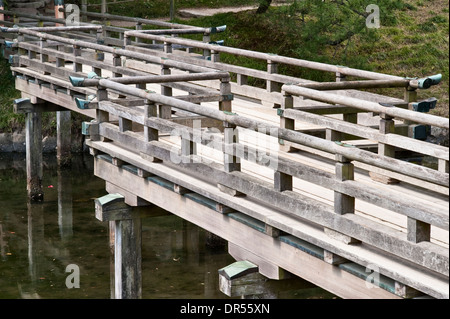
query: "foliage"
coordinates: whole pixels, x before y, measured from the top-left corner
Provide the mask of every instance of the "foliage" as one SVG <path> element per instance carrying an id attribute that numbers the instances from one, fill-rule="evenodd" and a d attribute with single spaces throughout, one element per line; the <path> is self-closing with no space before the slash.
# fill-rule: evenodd
<path id="1" fill-rule="evenodd" d="M 1 89 L 0 100 L 0 132 L 12 132 L 17 129 L 22 127 L 24 120 L 24 115 L 15 114 L 13 111 L 13 100 L 20 97 L 20 93 L 15 90 L 14 79 L 9 68 L 8 62 L 7 62 L 0 53 L 0 84 Z"/>

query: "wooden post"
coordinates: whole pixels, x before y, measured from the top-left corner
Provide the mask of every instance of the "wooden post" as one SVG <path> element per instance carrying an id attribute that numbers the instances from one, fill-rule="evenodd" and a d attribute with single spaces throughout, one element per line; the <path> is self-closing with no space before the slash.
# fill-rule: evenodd
<path id="1" fill-rule="evenodd" d="M 266 88 L 267 92 L 280 92 L 280 84 L 276 82 L 268 80 L 266 82 Z M 275 74 L 278 73 L 278 63 L 274 62 L 270 60 L 267 60 L 267 73 L 271 74 Z M 275 104 L 274 103 L 273 108 L 279 108 L 280 106 L 279 104 Z"/>
<path id="2" fill-rule="evenodd" d="M 224 148 L 229 151 L 224 153 L 224 168 L 225 172 L 230 173 L 234 171 L 240 171 L 241 167 L 240 158 L 236 154 L 232 155 L 233 153 L 233 143 L 239 143 L 238 131 L 237 131 L 235 126 L 226 122 L 224 124 Z M 231 196 L 244 196 L 246 195 L 234 189 L 228 187 L 219 183 L 218 186 L 219 190 Z"/>
<path id="3" fill-rule="evenodd" d="M 224 111 L 231 112 L 232 110 L 232 98 L 231 85 L 229 81 L 229 78 L 223 78 L 221 79 L 220 88 L 220 93 L 224 98 L 219 103 L 219 110 Z"/>
<path id="4" fill-rule="evenodd" d="M 291 109 L 294 107 L 294 103 L 293 96 L 285 93 L 284 91 L 283 93 L 283 97 L 281 105 L 281 109 L 279 113 L 280 117 L 280 128 L 284 129 L 295 130 L 295 120 L 293 119 L 287 118 L 283 116 L 283 111 L 287 109 Z M 291 146 L 290 145 L 286 145 L 284 140 L 280 139 L 279 140 L 279 147 L 281 151 L 288 152 L 293 150 Z"/>
<path id="5" fill-rule="evenodd" d="M 354 178 L 354 166 L 351 161 L 344 157 L 340 155 L 336 155 L 336 162 L 335 166 L 336 174 L 336 179 L 340 181 L 353 180 Z M 335 213 L 341 215 L 349 213 L 354 213 L 355 198 L 336 191 L 334 193 L 334 207 Z"/>
<path id="6" fill-rule="evenodd" d="M 172 113 L 171 115 L 172 110 L 171 106 L 167 105 L 160 105 L 159 108 L 159 117 L 163 118 L 164 119 L 170 119 L 172 115 Z M 161 94 L 165 96 L 172 96 L 173 92 L 172 88 L 163 84 L 161 86 Z M 170 67 L 167 66 L 163 64 L 161 66 L 161 75 L 170 75 L 171 73 Z"/>
<path id="7" fill-rule="evenodd" d="M 410 102 L 416 102 L 417 100 L 417 91 L 415 88 L 407 87 L 404 94 L 404 99 L 405 103 L 408 103 L 408 109 L 412 111 L 412 103 Z M 414 134 L 413 129 L 414 129 L 414 125 L 410 125 L 408 124 L 415 124 L 411 122 L 413 121 L 408 120 L 404 120 L 404 123 L 408 125 L 408 137 L 413 138 Z"/>
<path id="8" fill-rule="evenodd" d="M 395 133 L 395 126 L 393 118 L 381 112 L 380 117 L 379 133 L 386 134 Z M 378 154 L 384 156 L 395 158 L 395 146 L 387 145 L 383 143 L 378 143 Z M 382 183 L 389 184 L 394 184 L 399 183 L 399 180 L 373 172 L 369 172 L 370 177 L 374 180 Z"/>
<path id="9" fill-rule="evenodd" d="M 220 52 L 214 51 L 216 50 L 211 50 L 211 59 L 210 57 L 211 62 L 220 62 Z"/>
<path id="10" fill-rule="evenodd" d="M 209 33 L 205 33 L 203 36 L 202 41 L 205 43 L 209 43 L 211 41 L 211 37 Z M 211 51 L 208 49 L 204 49 L 203 52 L 203 56 L 206 60 L 211 54 Z"/>
<path id="11" fill-rule="evenodd" d="M 40 48 L 41 52 L 40 57 L 40 61 L 41 63 L 45 63 L 49 61 L 48 55 L 47 54 L 43 54 L 42 51 L 44 49 L 47 47 L 47 43 L 46 39 L 42 38 L 40 38 L 39 43 Z M 43 72 L 44 75 L 48 75 L 51 73 L 43 71 L 45 72 Z"/>
<path id="12" fill-rule="evenodd" d="M 42 186 L 43 169 L 42 154 L 42 118 L 40 112 L 30 112 L 26 114 L 26 160 L 27 182 L 27 189 L 29 198 L 33 201 L 42 201 L 44 198 L 44 194 Z"/>
<path id="13" fill-rule="evenodd" d="M 230 297 L 235 297 L 239 296 L 243 297 L 248 296 L 260 295 L 266 292 L 264 285 L 267 280 L 265 277 L 258 272 L 258 266 L 248 261 L 239 261 L 219 270 L 219 285 L 220 291 Z"/>
<path id="14" fill-rule="evenodd" d="M 225 123 L 224 128 L 224 140 L 225 148 L 229 148 L 229 151 L 233 150 L 233 143 L 239 143 L 238 130 L 237 132 L 236 126 Z M 229 173 L 235 171 L 240 171 L 241 167 L 240 158 L 234 155 L 231 155 L 225 151 L 224 156 L 224 167 L 225 171 Z"/>
<path id="15" fill-rule="evenodd" d="M 282 192 L 286 190 L 288 190 L 292 191 L 293 187 L 293 180 L 292 176 L 275 170 L 274 175 L 274 186 L 277 191 Z"/>
<path id="16" fill-rule="evenodd" d="M 71 111 L 56 111 L 57 125 L 57 158 L 59 166 L 69 166 L 71 162 Z"/>
<path id="17" fill-rule="evenodd" d="M 135 26 L 135 29 L 138 31 L 142 30 L 142 23 L 138 22 L 137 22 Z M 141 43 L 141 38 L 136 37 L 135 39 L 136 43 Z"/>
<path id="18" fill-rule="evenodd" d="M 168 42 L 164 42 L 163 47 L 163 51 L 168 54 L 172 53 L 172 44 Z"/>
<path id="19" fill-rule="evenodd" d="M 418 220 L 416 220 L 408 216 L 407 221 L 407 239 L 412 242 L 417 243 L 424 241 L 430 241 L 431 235 L 430 230 L 431 232 L 431 225 Z"/>
<path id="20" fill-rule="evenodd" d="M 147 100 L 146 101 L 144 107 L 144 120 L 147 118 L 153 117 L 157 117 L 157 105 L 151 101 Z M 144 128 L 144 136 L 145 142 L 156 141 L 159 139 L 159 131 L 156 129 L 149 127 L 145 125 Z M 155 157 L 149 158 L 151 157 L 146 157 L 147 160 L 150 160 L 154 162 L 160 162 L 161 160 Z"/>
<path id="21" fill-rule="evenodd" d="M 348 214 L 354 213 L 355 205 L 355 198 L 339 192 L 334 191 L 334 212 L 339 215 Z M 335 167 L 336 173 L 336 179 L 339 181 L 354 180 L 354 166 L 350 160 L 341 155 L 337 154 Z M 353 244 L 361 242 L 353 238 L 344 234 L 342 234 L 331 229 L 325 228 L 325 232 L 331 237 L 335 239 L 339 240 L 347 244 Z"/>
<path id="22" fill-rule="evenodd" d="M 81 56 L 81 48 L 77 45 L 73 45 L 73 55 L 76 57 Z M 80 63 L 74 62 L 73 65 L 73 71 L 76 72 L 82 72 L 82 64 Z"/>
<path id="23" fill-rule="evenodd" d="M 438 169 L 440 172 L 449 173 L 449 161 L 444 159 L 439 159 L 438 162 Z"/>
<path id="24" fill-rule="evenodd" d="M 95 200 L 95 217 L 101 221 L 109 221 L 112 226 L 114 234 L 113 238 L 114 242 L 114 299 L 138 299 L 142 297 L 142 277 L 141 273 L 142 269 L 141 265 L 142 261 L 141 244 L 141 217 L 133 215 L 131 207 L 126 204 L 124 196 L 117 194 L 109 194 Z"/>

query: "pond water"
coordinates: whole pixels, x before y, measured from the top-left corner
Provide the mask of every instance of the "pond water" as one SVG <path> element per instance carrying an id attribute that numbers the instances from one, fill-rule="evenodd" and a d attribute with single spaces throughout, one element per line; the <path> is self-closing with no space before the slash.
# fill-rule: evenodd
<path id="1" fill-rule="evenodd" d="M 30 203 L 27 198 L 25 162 L 24 154 L 0 154 L 0 299 L 21 299 L 28 298 L 61 299 L 110 298 L 110 257 L 108 224 L 97 220 L 94 215 L 94 199 L 106 194 L 104 182 L 93 175 L 93 157 L 87 154 L 75 155 L 70 169 L 58 169 L 55 155 L 44 155 L 44 201 L 40 203 Z M 142 224 L 142 283 L 144 299 L 207 299 L 228 298 L 219 290 L 218 270 L 236 261 L 227 252 L 226 247 L 214 249 L 205 244 L 208 236 L 206 231 L 158 208 L 152 208 L 156 216 L 143 219 Z M 297 277 L 280 287 L 276 297 L 283 299 L 334 298 L 331 294 Z M 68 265 L 78 265 L 80 276 L 80 287 L 69 289 L 66 285 L 66 279 L 72 272 L 65 270 Z"/>

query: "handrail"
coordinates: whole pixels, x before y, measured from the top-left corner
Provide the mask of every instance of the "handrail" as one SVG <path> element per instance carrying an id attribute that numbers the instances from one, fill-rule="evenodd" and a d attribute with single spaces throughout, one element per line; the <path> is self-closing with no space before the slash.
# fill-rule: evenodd
<path id="1" fill-rule="evenodd" d="M 317 70 L 342 74 L 346 75 L 378 80 L 383 79 L 388 79 L 392 80 L 399 79 L 403 79 L 402 77 L 383 74 L 375 72 L 362 70 L 340 66 L 305 60 L 254 51 L 230 47 L 204 43 L 199 41 L 186 39 L 167 37 L 144 33 L 140 31 L 131 30 L 124 33 L 125 42 L 127 37 L 135 37 L 145 39 L 152 40 L 195 47 L 201 49 L 232 54 L 269 61 L 295 66 L 304 67 Z"/>
<path id="2" fill-rule="evenodd" d="M 449 129 L 450 126 L 447 118 L 437 116 L 403 109 L 392 106 L 384 106 L 378 103 L 358 99 L 326 92 L 311 89 L 294 85 L 283 85 L 282 89 L 285 93 L 297 96 L 301 96 L 323 102 L 335 104 L 340 104 L 353 107 L 367 111 L 385 114 L 392 117 L 399 118 L 416 122 Z"/>

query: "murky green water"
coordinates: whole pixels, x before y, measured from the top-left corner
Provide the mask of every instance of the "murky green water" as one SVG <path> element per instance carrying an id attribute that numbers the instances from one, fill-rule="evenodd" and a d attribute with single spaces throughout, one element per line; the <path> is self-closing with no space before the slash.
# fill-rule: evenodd
<path id="1" fill-rule="evenodd" d="M 45 157 L 43 182 L 45 195 L 43 203 L 29 203 L 27 199 L 25 163 L 25 155 L 0 154 L 0 299 L 33 298 L 110 298 L 110 258 L 108 225 L 94 218 L 94 198 L 105 196 L 104 182 L 93 175 L 93 159 L 89 154 L 74 157 L 71 169 L 61 170 L 57 167 L 54 154 Z M 205 244 L 207 235 L 205 231 L 190 223 L 156 208 L 156 216 L 143 219 L 142 255 L 143 299 L 176 298 L 227 298 L 219 290 L 217 270 L 235 261 L 225 249 L 212 249 Z M 305 281 L 299 279 L 292 281 L 278 293 L 278 298 L 332 298 L 333 296 Z M 71 264 L 78 265 L 80 272 L 80 288 L 67 289 L 66 280 L 71 273 L 66 271 L 66 267 Z"/>

